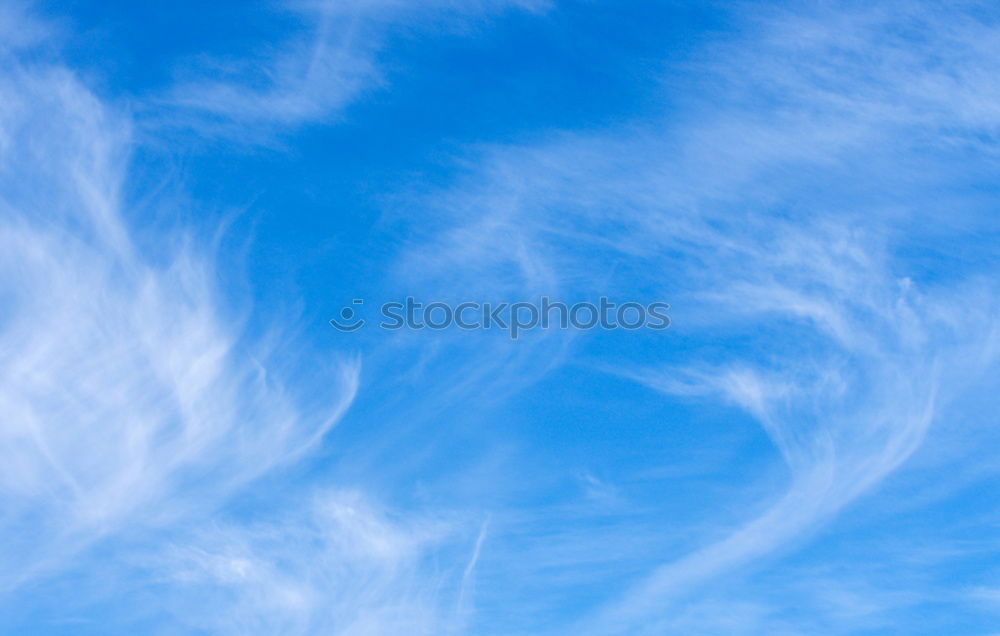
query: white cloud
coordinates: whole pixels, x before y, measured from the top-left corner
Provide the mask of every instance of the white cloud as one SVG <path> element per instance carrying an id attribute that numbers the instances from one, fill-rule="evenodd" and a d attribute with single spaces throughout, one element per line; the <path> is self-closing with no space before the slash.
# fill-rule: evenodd
<path id="1" fill-rule="evenodd" d="M 128 177 L 130 121 L 94 96 L 66 68 L 40 62 L 22 66 L 15 57 L 5 57 L 0 75 L 0 210 L 0 296 L 5 309 L 0 327 L 0 408 L 5 422 L 0 433 L 0 491 L 4 512 L 0 524 L 5 564 L 0 586 L 11 589 L 56 567 L 98 539 L 138 526 L 165 527 L 213 509 L 241 486 L 314 446 L 350 405 L 357 387 L 357 363 L 346 360 L 326 378 L 319 400 L 303 401 L 276 375 L 265 372 L 270 352 L 240 331 L 240 315 L 227 306 L 210 254 L 181 230 L 164 232 L 154 250 L 139 244 L 130 228 L 122 186 Z"/>
<path id="2" fill-rule="evenodd" d="M 641 288 L 672 294 L 674 330 L 711 339 L 718 351 L 720 333 L 732 334 L 726 362 L 716 365 L 672 359 L 657 376 L 622 361 L 614 372 L 684 396 L 719 396 L 746 409 L 766 430 L 790 470 L 787 490 L 765 502 L 767 510 L 731 531 L 728 537 L 662 564 L 598 616 L 585 618 L 578 629 L 597 633 L 630 632 L 671 611 L 671 602 L 700 584 L 799 541 L 899 467 L 919 447 L 936 415 L 961 395 L 966 379 L 995 367 L 996 285 L 981 285 L 981 277 L 995 275 L 986 261 L 959 275 L 919 275 L 901 253 L 917 240 L 962 230 L 972 236 L 987 218 L 974 205 L 941 211 L 928 202 L 938 183 L 963 183 L 967 178 L 950 153 L 989 152 L 980 141 L 995 134 L 998 113 L 976 97 L 997 91 L 996 28 L 966 13 L 908 12 L 902 18 L 879 9 L 792 16 L 768 14 L 752 18 L 745 37 L 716 48 L 694 67 L 708 73 L 700 88 L 680 101 L 698 110 L 692 126 L 648 125 L 603 134 L 564 135 L 534 146 L 491 148 L 471 178 L 437 202 L 455 218 L 455 227 L 416 252 L 420 262 L 461 264 L 438 270 L 444 287 L 473 275 L 494 285 L 526 280 L 578 294 Z M 545 263 L 545 277 L 525 277 L 522 263 Z M 630 280 L 617 279 L 607 264 L 627 261 Z M 651 350 L 674 354 L 668 344 L 651 344 Z M 958 254 L 935 254 L 942 265 Z"/>
<path id="3" fill-rule="evenodd" d="M 329 1 L 293 2 L 288 8 L 301 18 L 303 28 L 283 44 L 271 47 L 262 56 L 236 61 L 199 59 L 198 66 L 211 68 L 208 78 L 192 72 L 171 90 L 166 100 L 170 110 L 161 117 L 164 123 L 195 125 L 200 131 L 248 140 L 263 140 L 274 126 L 290 126 L 336 119 L 342 109 L 365 91 L 376 89 L 387 81 L 379 63 L 379 55 L 388 34 L 422 28 L 428 21 L 458 27 L 469 19 L 498 13 L 509 8 L 536 11 L 543 10 L 548 3 L 543 0 L 505 0 L 412 2 L 408 0 L 358 0 L 349 2 Z"/>
<path id="4" fill-rule="evenodd" d="M 648 565 L 639 581 L 580 629 L 633 631 L 680 624 L 687 631 L 755 626 L 776 633 L 795 630 L 771 605 L 708 595 L 670 624 L 670 615 L 684 596 L 746 564 L 795 545 L 910 458 L 948 401 L 960 398 L 966 380 L 996 369 L 998 307 L 995 273 L 987 265 L 966 276 L 921 276 L 900 256 L 901 244 L 919 229 L 927 236 L 953 230 L 926 201 L 937 183 L 959 178 L 948 153 L 959 147 L 982 153 L 998 117 L 989 96 L 996 92 L 996 29 L 969 16 L 908 13 L 909 36 L 890 29 L 895 19 L 880 11 L 805 17 L 765 15 L 737 51 L 721 45 L 702 67 L 714 88 L 690 101 L 704 112 L 684 130 L 666 123 L 623 133 L 565 136 L 531 148 L 494 148 L 480 173 L 435 202 L 456 222 L 401 258 L 401 275 L 420 290 L 526 294 L 644 288 L 676 294 L 674 329 L 696 338 L 732 334 L 731 348 L 715 363 L 673 357 L 653 369 L 614 359 L 606 367 L 671 395 L 737 405 L 758 420 L 780 453 L 789 479 L 783 490 L 754 503 L 760 512 L 735 527 L 716 528 L 722 539 Z M 461 521 L 392 514 L 361 493 L 331 491 L 253 522 L 207 516 L 244 486 L 320 443 L 358 390 L 357 363 L 346 362 L 327 388 L 324 411 L 302 401 L 280 374 L 268 373 L 268 350 L 239 329 L 217 286 L 217 271 L 207 250 L 171 231 L 152 255 L 135 235 L 122 185 L 128 181 L 129 120 L 92 94 L 66 68 L 21 64 L 8 55 L 0 73 L 0 303 L 14 309 L 0 318 L 0 467 L 3 557 L 11 565 L 0 584 L 8 589 L 63 566 L 102 537 L 126 532 L 173 549 L 157 558 L 142 547 L 130 554 L 142 577 L 167 584 L 171 611 L 180 624 L 213 631 L 380 633 L 461 631 L 469 615 L 486 523 L 468 552 L 453 539 Z M 195 79 L 177 89 L 167 101 L 200 129 L 230 135 L 329 119 L 379 78 L 377 53 L 386 24 L 406 23 L 411 5 L 387 1 L 308 5 L 317 30 L 253 65 L 231 64 L 229 79 Z M 463 345 L 444 339 L 416 350 L 415 374 L 435 375 L 425 400 L 408 408 L 431 419 L 446 405 L 476 394 L 479 405 L 510 392 L 558 365 L 574 342 L 562 335 L 539 335 L 513 350 L 507 340 L 467 346 L 471 358 L 459 366 L 451 355 Z M 611 561 L 656 543 L 615 528 L 620 546 L 582 526 L 532 545 L 538 562 L 517 563 L 524 570 L 547 567 L 568 579 L 566 564 Z M 873 615 L 880 610 L 830 581 L 831 613 Z M 604 508 L 628 505 L 619 488 L 583 472 L 584 490 Z M 430 10 L 459 16 L 508 4 L 436 2 Z M 898 164 L 917 146 L 928 150 L 918 175 Z M 981 222 L 976 209 L 951 209 L 964 232 Z M 626 283 L 607 264 L 628 261 Z M 886 184 L 907 186 L 885 200 Z"/>
<path id="5" fill-rule="evenodd" d="M 144 568 L 159 572 L 156 583 L 167 585 L 166 601 L 182 625 L 214 633 L 363 634 L 415 633 L 433 634 L 450 632 L 458 623 L 448 602 L 456 579 L 465 587 L 469 572 L 462 572 L 460 555 L 451 555 L 446 549 L 457 527 L 442 519 L 399 518 L 377 507 L 359 492 L 327 491 L 285 519 L 211 527 L 176 542 L 171 549 L 160 555 L 142 555 Z"/>

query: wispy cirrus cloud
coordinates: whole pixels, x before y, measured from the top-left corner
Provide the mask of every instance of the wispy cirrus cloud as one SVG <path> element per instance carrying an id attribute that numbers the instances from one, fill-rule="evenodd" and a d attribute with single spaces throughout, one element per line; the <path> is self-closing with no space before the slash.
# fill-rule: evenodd
<path id="1" fill-rule="evenodd" d="M 318 633 L 361 634 L 406 632 L 419 633 L 452 633 L 460 624 L 449 601 L 462 598 L 454 583 L 463 579 L 464 544 L 455 540 L 457 526 L 454 519 L 398 515 L 381 508 L 360 492 L 329 490 L 296 507 L 290 516 L 267 521 L 205 527 L 177 539 L 171 548 L 159 554 L 140 554 L 144 567 L 155 572 L 154 583 L 168 588 L 167 604 L 171 605 L 180 624 L 214 633 Z"/>
<path id="2" fill-rule="evenodd" d="M 30 613 L 44 606 L 46 627 L 94 627 L 93 607 L 115 606 L 100 629 L 128 629 L 143 625 L 231 633 L 278 631 L 285 633 L 443 633 L 460 631 L 469 609 L 480 539 L 464 515 L 387 511 L 370 493 L 321 484 L 302 489 L 311 494 L 271 499 L 249 520 L 237 513 L 244 499 L 287 486 L 287 473 L 304 463 L 353 403 L 360 383 L 360 362 L 352 357 L 304 365 L 279 354 L 287 336 L 249 331 L 246 312 L 220 284 L 226 274 L 200 228 L 184 227 L 171 218 L 153 234 L 130 194 L 134 123 L 124 110 L 91 92 L 71 69 L 43 54 L 29 62 L 12 47 L 4 48 L 0 90 L 0 301 L 6 309 L 0 324 L 0 407 L 4 415 L 0 449 L 6 460 L 0 471 L 0 528 L 5 566 L 0 573 L 8 629 L 39 626 Z M 266 106 L 253 125 L 300 123 L 332 106 L 321 98 L 316 111 Z M 31 589 L 68 580 L 83 582 L 78 592 L 62 598 L 59 613 L 38 597 L 14 606 Z M 129 581 L 128 602 L 110 582 Z M 155 590 L 160 603 L 134 603 Z M 226 112 L 237 120 L 247 113 Z"/>
<path id="3" fill-rule="evenodd" d="M 7 592 L 59 566 L 96 541 L 139 526 L 158 527 L 190 521 L 222 504 L 237 489 L 315 446 L 350 405 L 358 384 L 358 364 L 346 359 L 330 371 L 319 399 L 303 399 L 278 375 L 267 373 L 269 350 L 241 331 L 239 315 L 221 293 L 211 252 L 180 229 L 161 234 L 155 247 L 144 246 L 136 237 L 123 186 L 129 175 L 130 129 L 128 118 L 90 93 L 69 70 L 53 62 L 21 63 L 15 56 L 6 56 L 0 81 L 2 146 L 0 150 L 0 295 L 5 309 L 0 330 L 0 403 L 5 420 L 0 439 L 4 461 L 0 476 L 4 510 L 0 524 L 5 549 L 0 585 Z"/>
<path id="4" fill-rule="evenodd" d="M 341 110 L 365 92 L 377 89 L 386 83 L 387 78 L 379 62 L 379 53 L 389 33 L 425 29 L 432 23 L 439 28 L 460 28 L 473 17 L 479 18 L 511 9 L 541 11 L 549 4 L 544 0 L 505 0 L 412 2 L 399 0 L 364 0 L 341 2 L 325 1 L 291 2 L 286 9 L 299 17 L 303 26 L 284 43 L 267 46 L 264 54 L 230 60 L 202 59 L 197 66 L 211 68 L 209 73 L 190 71 L 164 97 L 169 109 L 162 119 L 163 123 L 190 125 L 210 134 L 235 135 L 251 140 L 280 127 L 338 120 Z"/>
<path id="5" fill-rule="evenodd" d="M 614 342 L 599 333 L 537 332 L 514 344 L 501 334 L 396 333 L 367 350 L 364 396 L 357 362 L 346 358 L 326 375 L 276 359 L 278 335 L 251 333 L 219 282 L 223 267 L 192 229 L 170 225 L 153 236 L 129 192 L 133 121 L 60 62 L 16 53 L 41 41 L 35 23 L 1 31 L 0 118 L 0 307 L 0 413 L 3 568 L 0 580 L 15 631 L 19 605 L 46 604 L 31 586 L 57 590 L 58 619 L 94 627 L 106 606 L 114 628 L 300 633 L 566 633 L 792 633 L 880 628 L 928 599 L 875 567 L 845 570 L 824 553 L 790 566 L 782 559 L 869 498 L 921 450 L 936 427 L 964 409 L 964 431 L 984 429 L 964 391 L 994 381 L 1000 348 L 993 176 L 998 28 L 970 3 L 952 7 L 742 8 L 738 34 L 719 35 L 682 64 L 669 65 L 672 114 L 600 132 L 544 134 L 544 141 L 476 150 L 468 175 L 421 198 L 403 239 L 379 236 L 385 287 L 445 301 L 652 295 L 672 303 L 673 331 Z M 251 60 L 209 60 L 153 104 L 139 103 L 141 138 L 165 123 L 225 139 L 268 140 L 279 130 L 330 120 L 384 79 L 380 51 L 393 32 L 462 27 L 470 17 L 545 6 L 535 2 L 358 2 L 295 4 L 306 28 Z M 581 370 L 636 391 L 609 406 L 599 384 L 547 384 L 543 406 L 607 413 L 622 446 L 639 447 L 626 465 L 591 468 L 612 445 L 598 432 L 544 409 L 537 417 L 512 397 L 557 373 Z M 661 465 L 648 431 L 633 431 L 630 415 L 660 403 L 669 427 L 682 407 L 696 421 L 685 431 L 684 466 Z M 720 419 L 738 429 L 737 411 L 760 429 L 760 461 L 721 467 Z M 365 408 L 353 445 L 321 468 L 307 461 L 348 408 Z M 502 406 L 502 428 L 538 427 L 537 464 L 503 456 L 522 439 L 489 429 L 489 410 Z M 992 580 L 952 596 L 959 605 L 989 604 Z M 974 442 L 957 436 L 937 466 L 956 464 Z M 583 459 L 570 449 L 562 427 L 592 439 Z M 380 506 L 382 488 L 404 490 L 406 505 Z M 636 486 L 651 473 L 671 476 L 644 489 Z M 363 487 L 340 484 L 344 464 Z M 961 480 L 943 470 L 942 490 Z M 746 573 L 763 571 L 764 588 Z"/>
<path id="6" fill-rule="evenodd" d="M 723 539 L 651 568 L 650 573 L 580 628 L 598 633 L 661 633 L 675 604 L 696 586 L 801 540 L 899 467 L 918 449 L 932 423 L 962 395 L 966 379 L 996 369 L 997 263 L 979 237 L 996 235 L 988 207 L 938 194 L 952 185 L 982 178 L 955 167 L 956 157 L 974 155 L 990 161 L 998 113 L 981 97 L 995 92 L 997 26 L 972 10 L 941 16 L 934 7 L 896 14 L 876 8 L 759 11 L 745 16 L 745 36 L 723 43 L 675 73 L 701 72 L 677 120 L 595 135 L 565 134 L 543 144 L 495 149 L 484 154 L 483 167 L 443 200 L 442 209 L 456 210 L 457 227 L 433 242 L 420 262 L 460 261 L 463 276 L 474 270 L 484 279 L 512 280 L 497 256 L 546 265 L 546 277 L 580 293 L 609 289 L 658 289 L 672 298 L 675 331 L 688 337 L 686 358 L 727 344 L 727 354 L 687 365 L 673 360 L 659 369 L 600 359 L 600 365 L 672 395 L 724 400 L 749 412 L 763 427 L 789 472 L 786 491 L 770 495 L 763 510 Z M 913 254 L 930 248 L 936 237 L 964 237 L 981 258 L 958 277 L 948 263 L 965 258 L 958 252 L 935 252 L 940 269 L 929 273 Z M 669 343 L 650 341 L 650 351 L 677 358 Z M 615 262 L 634 279 L 616 279 L 606 264 Z"/>

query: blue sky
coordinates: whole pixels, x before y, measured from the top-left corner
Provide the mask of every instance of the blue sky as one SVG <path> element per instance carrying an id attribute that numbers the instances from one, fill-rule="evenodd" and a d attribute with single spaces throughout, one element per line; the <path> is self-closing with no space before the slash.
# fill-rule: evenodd
<path id="1" fill-rule="evenodd" d="M 0 632 L 25 634 L 246 633 L 275 634 L 992 634 L 1000 623 L 1000 521 L 996 422 L 1000 348 L 1000 191 L 1000 11 L 987 2 L 563 2 L 536 0 L 322 0 L 156 4 L 81 1 L 3 3 L 0 14 Z M 358 297 L 369 320 L 379 303 L 410 297 L 441 302 L 597 301 L 669 302 L 669 330 L 532 330 L 516 340 L 496 330 L 336 330 L 327 322 Z"/>

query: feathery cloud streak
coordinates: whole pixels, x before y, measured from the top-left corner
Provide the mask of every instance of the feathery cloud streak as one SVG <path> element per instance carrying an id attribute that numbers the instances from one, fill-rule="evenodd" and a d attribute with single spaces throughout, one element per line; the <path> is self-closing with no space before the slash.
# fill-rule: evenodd
<path id="1" fill-rule="evenodd" d="M 138 245 L 124 209 L 123 181 L 127 178 L 130 141 L 128 120 L 93 96 L 67 69 L 53 64 L 20 64 L 14 55 L 6 57 L 0 85 L 3 174 L 0 178 L 0 291 L 5 309 L 0 338 L 0 401 L 4 415 L 0 488 L 5 502 L 2 524 L 5 566 L 0 583 L 7 591 L 55 567 L 92 542 L 138 524 L 156 526 L 211 511 L 237 488 L 314 446 L 349 406 L 357 387 L 357 364 L 346 360 L 322 385 L 323 400 L 303 400 L 265 369 L 269 352 L 240 334 L 240 318 L 219 292 L 211 254 L 183 236 L 162 236 L 162 261 Z"/>
<path id="2" fill-rule="evenodd" d="M 969 201 L 945 199 L 934 192 L 977 177 L 955 167 L 956 157 L 978 156 L 990 162 L 999 113 L 984 96 L 995 93 L 997 25 L 960 11 L 944 16 L 935 8 L 893 12 L 877 7 L 857 10 L 762 11 L 750 18 L 745 37 L 720 43 L 684 70 L 702 73 L 679 119 L 603 135 L 564 135 L 542 146 L 499 148 L 486 156 L 486 169 L 444 200 L 446 208 L 475 220 L 448 233 L 414 260 L 461 262 L 460 271 L 495 278 L 497 253 L 522 254 L 520 260 L 549 264 L 550 277 L 592 292 L 608 288 L 606 262 L 630 263 L 631 285 L 671 291 L 678 318 L 674 325 L 707 349 L 720 346 L 719 333 L 730 333 L 725 360 L 684 365 L 672 359 L 658 367 L 603 361 L 618 373 L 675 396 L 719 397 L 746 410 L 762 425 L 788 469 L 788 489 L 724 539 L 662 565 L 579 628 L 594 633 L 670 632 L 671 600 L 691 594 L 692 586 L 781 548 L 828 519 L 897 468 L 917 449 L 938 413 L 963 393 L 963 381 L 996 369 L 996 262 L 953 275 L 960 253 L 937 253 L 939 270 L 927 273 L 906 254 L 941 237 L 960 235 L 976 247 L 979 232 L 996 233 L 990 212 Z M 501 246 L 485 237 L 519 236 L 517 244 Z M 675 357 L 668 344 L 650 343 L 665 356 Z"/>

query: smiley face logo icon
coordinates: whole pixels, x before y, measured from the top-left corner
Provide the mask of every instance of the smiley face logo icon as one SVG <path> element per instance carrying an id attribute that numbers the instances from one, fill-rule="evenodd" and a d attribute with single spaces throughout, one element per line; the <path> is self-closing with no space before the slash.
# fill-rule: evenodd
<path id="1" fill-rule="evenodd" d="M 336 318 L 329 319 L 330 324 L 339 331 L 346 332 L 353 332 L 360 328 L 365 324 L 365 320 L 359 318 L 355 319 L 355 310 L 350 306 L 344 306 L 339 313 L 340 319 Z M 352 305 L 363 305 L 363 299 L 352 299 Z"/>

